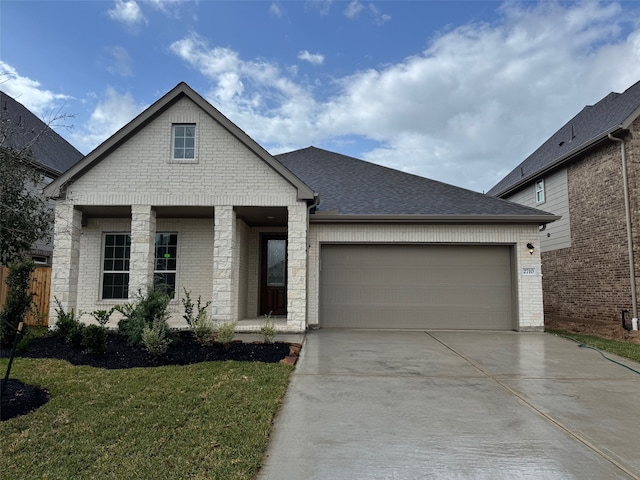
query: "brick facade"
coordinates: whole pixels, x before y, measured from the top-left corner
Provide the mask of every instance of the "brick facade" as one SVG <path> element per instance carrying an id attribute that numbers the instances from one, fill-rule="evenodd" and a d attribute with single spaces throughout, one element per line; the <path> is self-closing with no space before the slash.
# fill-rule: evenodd
<path id="1" fill-rule="evenodd" d="M 567 167 L 567 175 L 571 224 L 571 247 L 542 253 L 545 314 L 560 317 L 572 317 L 611 321 L 618 321 L 622 309 L 631 309 L 630 275 L 623 189 L 621 151 L 619 144 L 612 142 Z M 640 275 L 640 183 L 640 142 L 637 135 L 640 130 L 640 120 L 636 120 L 630 133 L 625 138 L 629 192 L 630 197 L 636 276 Z"/>

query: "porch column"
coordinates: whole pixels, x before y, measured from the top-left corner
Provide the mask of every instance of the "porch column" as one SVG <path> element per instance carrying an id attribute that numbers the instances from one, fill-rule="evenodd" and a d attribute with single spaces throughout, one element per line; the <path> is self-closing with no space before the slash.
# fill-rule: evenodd
<path id="1" fill-rule="evenodd" d="M 139 291 L 145 296 L 149 288 L 153 287 L 153 278 L 155 255 L 156 211 L 149 205 L 131 205 L 131 238 L 130 257 L 129 280 L 129 299 L 135 298 Z"/>
<path id="2" fill-rule="evenodd" d="M 236 231 L 236 213 L 231 206 L 215 206 L 214 231 L 213 264 L 212 316 L 214 321 L 227 323 L 237 321 L 237 301 L 235 297 L 237 293 L 234 288 L 236 258 L 237 252 L 234 248 Z"/>
<path id="3" fill-rule="evenodd" d="M 77 308 L 77 293 L 79 269 L 79 261 L 82 212 L 75 208 L 73 204 L 62 201 L 57 201 L 55 209 L 54 238 L 54 248 L 52 258 L 52 272 L 49 319 L 49 328 L 53 327 L 57 320 L 55 299 L 58 299 L 64 311 Z"/>
<path id="4" fill-rule="evenodd" d="M 287 262 L 288 266 L 287 275 L 287 331 L 302 331 L 306 330 L 307 298 L 307 244 L 308 240 L 307 221 L 307 209 L 305 204 L 288 207 L 288 225 Z"/>

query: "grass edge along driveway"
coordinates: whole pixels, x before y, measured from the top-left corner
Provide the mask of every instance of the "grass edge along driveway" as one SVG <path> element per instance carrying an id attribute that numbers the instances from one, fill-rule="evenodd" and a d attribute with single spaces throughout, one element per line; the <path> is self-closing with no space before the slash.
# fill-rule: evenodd
<path id="1" fill-rule="evenodd" d="M 72 365 L 62 360 L 17 358 L 11 376 L 25 383 L 45 387 L 51 395 L 50 401 L 35 412 L 0 423 L 0 468 L 3 480 L 22 479 L 159 479 L 253 479 L 260 468 L 274 417 L 284 397 L 292 367 L 286 365 L 245 362 L 209 362 L 183 366 L 107 370 Z M 5 372 L 7 362 L 5 358 L 0 363 L 0 371 Z"/>

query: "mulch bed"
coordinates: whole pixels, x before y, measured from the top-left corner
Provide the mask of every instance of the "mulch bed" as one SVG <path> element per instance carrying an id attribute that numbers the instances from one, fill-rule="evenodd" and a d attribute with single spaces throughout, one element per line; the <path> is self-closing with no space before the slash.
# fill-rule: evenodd
<path id="1" fill-rule="evenodd" d="M 107 335 L 105 352 L 101 354 L 89 354 L 73 348 L 66 344 L 63 339 L 55 337 L 32 338 L 26 351 L 17 353 L 15 357 L 42 358 L 52 358 L 65 360 L 75 365 L 83 365 L 107 369 L 142 368 L 172 365 L 185 365 L 203 362 L 232 360 L 270 363 L 285 362 L 294 365 L 300 345 L 280 342 L 271 344 L 234 342 L 230 344 L 228 350 L 218 343 L 201 344 L 197 342 L 191 332 L 174 332 L 173 341 L 166 354 L 159 357 L 151 357 L 143 348 L 130 346 L 122 336 L 114 334 Z M 9 379 L 2 393 L 0 416 L 1 421 L 31 412 L 48 401 L 49 395 L 47 391 L 38 387 L 23 384 L 17 380 Z M 0 357 L 8 357 L 10 352 L 2 349 Z M 291 351 L 295 352 L 290 356 Z"/>

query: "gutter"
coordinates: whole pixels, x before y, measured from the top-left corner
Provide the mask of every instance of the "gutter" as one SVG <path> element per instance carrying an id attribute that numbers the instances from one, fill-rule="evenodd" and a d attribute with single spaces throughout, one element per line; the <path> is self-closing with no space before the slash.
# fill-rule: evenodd
<path id="1" fill-rule="evenodd" d="M 387 223 L 392 224 L 405 223 L 435 223 L 458 224 L 473 224 L 484 223 L 488 224 L 505 223 L 524 223 L 547 224 L 560 219 L 560 216 L 550 215 L 353 215 L 327 214 L 317 213 L 309 216 L 311 223 Z"/>
<path id="2" fill-rule="evenodd" d="M 636 292 L 635 266 L 633 248 L 632 226 L 631 221 L 630 204 L 628 188 L 626 152 L 624 140 L 608 134 L 608 138 L 612 141 L 620 143 L 622 168 L 622 174 L 624 198 L 628 248 L 628 252 L 630 275 L 630 280 L 633 318 L 632 319 L 633 329 L 637 331 L 638 314 Z"/>

